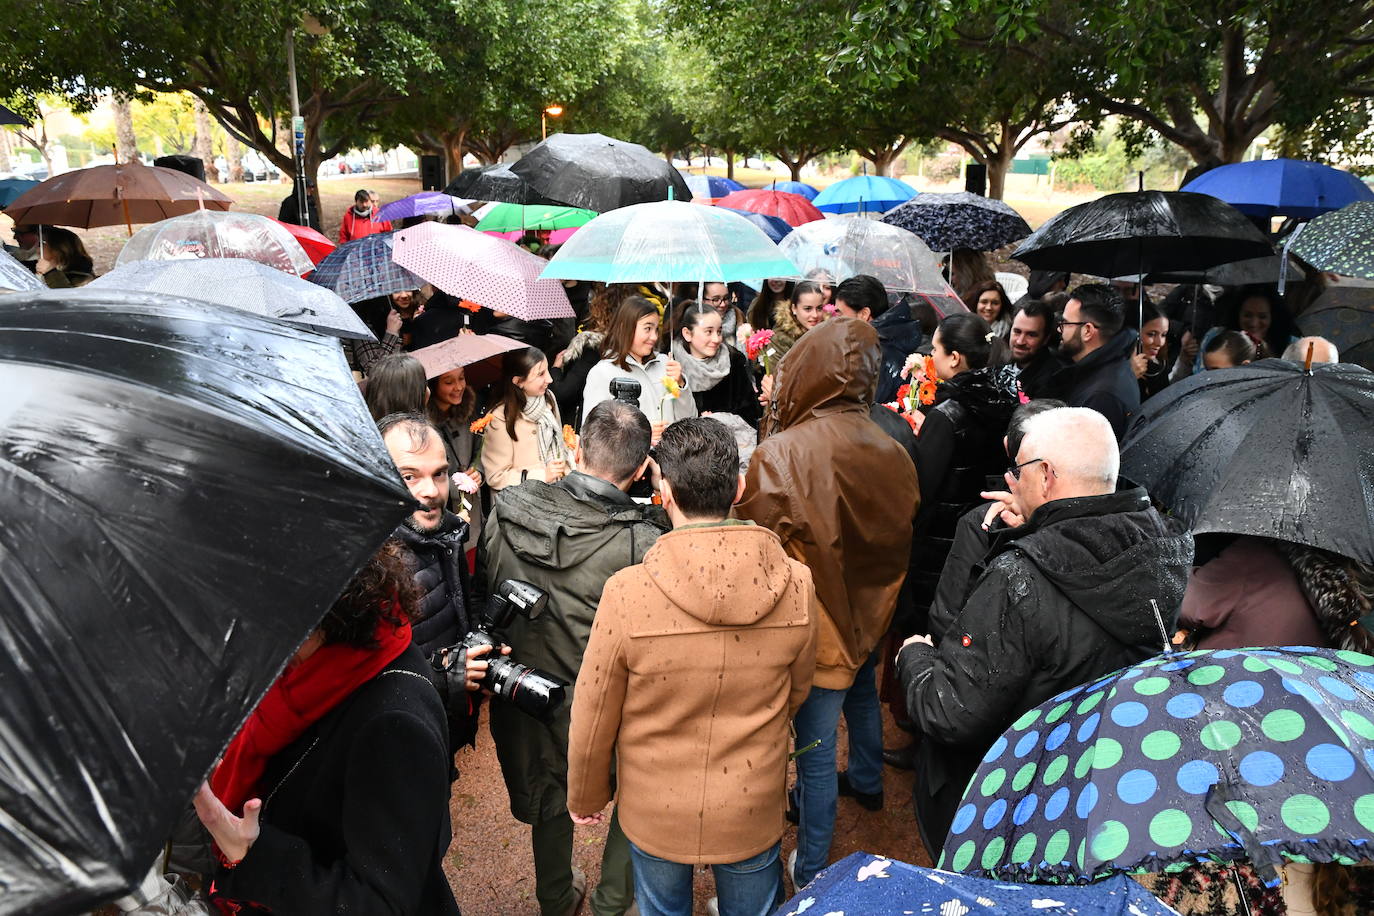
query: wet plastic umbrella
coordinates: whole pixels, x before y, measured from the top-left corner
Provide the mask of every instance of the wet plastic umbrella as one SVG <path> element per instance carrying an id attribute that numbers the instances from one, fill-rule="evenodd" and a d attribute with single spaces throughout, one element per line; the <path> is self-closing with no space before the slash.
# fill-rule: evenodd
<path id="1" fill-rule="evenodd" d="M 777 911 L 778 916 L 798 916 L 803 913 L 824 914 L 928 914 L 932 916 L 1055 916 L 1178 916 L 1173 910 L 1131 879 L 1118 876 L 1088 887 L 1046 887 L 996 881 L 926 868 L 863 852 L 856 852 L 825 869 Z"/>
<path id="2" fill-rule="evenodd" d="M 725 207 L 719 207 L 740 216 L 759 228 L 776 244 L 792 231 L 792 226 L 781 218 L 753 212 Z"/>
<path id="3" fill-rule="evenodd" d="M 312 262 L 317 266 L 331 253 L 337 248 L 337 244 L 313 228 L 273 219 L 280 225 L 288 231 L 300 244 Z"/>
<path id="4" fill-rule="evenodd" d="M 825 270 L 835 283 L 856 275 L 863 274 L 875 276 L 887 289 L 897 291 L 944 292 L 947 288 L 936 256 L 918 237 L 908 231 L 873 220 L 849 216 L 808 223 L 797 228 L 785 238 L 779 247 L 797 266 L 803 276 L 814 270 Z"/>
<path id="5" fill-rule="evenodd" d="M 547 262 L 509 241 L 460 225 L 446 225 L 430 222 L 396 231 L 393 257 L 396 262 L 445 292 L 525 321 L 576 316 L 561 282 L 539 278 Z"/>
<path id="6" fill-rule="evenodd" d="M 864 174 L 841 180 L 823 189 L 811 201 L 821 211 L 840 214 L 863 213 L 884 213 L 910 200 L 918 194 L 917 190 L 899 179 Z"/>
<path id="7" fill-rule="evenodd" d="M 135 261 L 120 266 L 91 282 L 90 287 L 182 297 L 213 303 L 223 307 L 281 320 L 289 324 L 336 337 L 354 339 L 373 339 L 372 333 L 349 305 L 334 292 L 293 275 L 242 258 L 205 258 L 190 260 L 162 261 Z"/>
<path id="8" fill-rule="evenodd" d="M 395 237 L 394 233 L 374 233 L 343 244 L 322 261 L 308 280 L 313 283 L 330 289 L 347 302 L 353 303 L 398 292 L 420 289 L 424 281 L 410 271 L 395 262 L 393 255 Z"/>
<path id="9" fill-rule="evenodd" d="M 1345 276 L 1374 279 L 1374 202 L 1360 201 L 1348 205 L 1340 210 L 1317 217 L 1300 229 L 1297 238 L 1292 240 L 1289 250 L 1317 269 Z"/>
<path id="10" fill-rule="evenodd" d="M 593 280 L 608 283 L 647 282 L 730 282 L 765 276 L 793 276 L 798 269 L 759 228 L 725 208 L 700 206 L 678 200 L 628 206 L 601 215 L 581 228 L 548 263 L 541 276 L 547 278 Z"/>
<path id="11" fill-rule="evenodd" d="M 376 221 L 389 222 L 419 216 L 435 214 L 443 216 L 457 215 L 465 210 L 472 200 L 433 191 L 424 191 L 387 204 L 379 209 L 375 216 Z"/>
<path id="12" fill-rule="evenodd" d="M 506 202 L 533 205 L 563 205 L 559 202 L 548 198 L 534 191 L 523 178 L 512 172 L 509 164 L 498 164 L 480 168 L 466 169 L 445 188 L 443 194 L 472 200 Z"/>
<path id="13" fill-rule="evenodd" d="M 180 171 L 134 163 L 96 166 L 70 171 L 47 179 L 12 202 L 5 212 L 17 224 L 27 223 L 88 228 L 115 225 L 129 225 L 136 223 L 150 223 L 202 209 L 227 210 L 233 201 L 208 184 Z"/>
<path id="14" fill-rule="evenodd" d="M 557 133 L 538 144 L 511 166 L 511 172 L 528 183 L 531 190 L 545 198 L 602 213 L 634 204 L 667 200 L 690 201 L 692 194 L 679 172 L 671 164 L 642 146 L 594 133 L 583 134 Z"/>
<path id="15" fill-rule="evenodd" d="M 0 913 L 49 914 L 85 912 L 142 879 L 216 757 L 351 576 L 410 510 L 410 501 L 335 341 L 242 313 L 187 300 L 86 288 L 0 297 L 0 451 L 7 468 L 0 482 L 0 711 Z"/>
<path id="16" fill-rule="evenodd" d="M 1341 362 L 1356 364 L 1367 369 L 1374 369 L 1374 287 L 1332 286 L 1313 302 L 1297 320 L 1302 334 L 1325 337 L 1338 347 Z"/>
<path id="17" fill-rule="evenodd" d="M 469 385 L 479 386 L 495 381 L 499 374 L 499 365 L 494 364 L 504 353 L 514 350 L 528 348 L 528 343 L 496 334 L 460 334 L 441 342 L 412 351 L 410 355 L 419 360 L 426 372 L 426 377 L 431 379 L 457 368 L 468 368 L 467 380 Z"/>
<path id="18" fill-rule="evenodd" d="M 44 282 L 30 269 L 11 255 L 6 251 L 0 251 L 0 291 L 42 290 L 46 288 Z"/>
<path id="19" fill-rule="evenodd" d="M 779 218 L 794 227 L 824 219 L 825 215 L 802 196 L 782 191 L 770 191 L 751 189 L 732 193 L 716 201 L 718 207 L 742 210 Z"/>
<path id="20" fill-rule="evenodd" d="M 1209 195 L 1227 202 L 1245 214 L 1263 217 L 1284 216 L 1307 219 L 1335 210 L 1355 201 L 1374 201 L 1374 190 L 1351 173 L 1316 162 L 1282 158 L 1228 164 L 1209 170 L 1183 186 L 1181 190 Z"/>
<path id="21" fill-rule="evenodd" d="M 1109 195 L 1068 209 L 1049 219 L 1011 255 L 1033 269 L 1074 271 L 1109 277 L 1177 270 L 1203 270 L 1225 263 L 1274 254 L 1271 244 L 1249 219 L 1227 203 L 1206 195 L 1183 192 L 1142 191 Z"/>
<path id="22" fill-rule="evenodd" d="M 40 182 L 32 179 L 16 178 L 0 179 L 0 208 L 8 207 L 11 203 L 24 193 L 37 186 Z"/>
<path id="23" fill-rule="evenodd" d="M 792 193 L 805 197 L 808 201 L 812 201 L 819 193 L 818 189 L 808 184 L 797 181 L 772 181 L 764 189 Z"/>
<path id="24" fill-rule="evenodd" d="M 484 232 L 496 232 L 554 230 L 581 227 L 597 215 L 594 211 L 579 208 L 550 205 L 529 206 L 507 203 L 491 204 L 475 228 Z"/>
<path id="25" fill-rule="evenodd" d="M 1121 471 L 1199 533 L 1247 534 L 1322 548 L 1369 564 L 1374 562 L 1374 452 L 1374 373 L 1348 364 L 1318 364 L 1306 372 L 1302 366 L 1274 358 L 1236 368 L 1198 373 L 1164 390 L 1143 405 L 1122 446 Z"/>
<path id="26" fill-rule="evenodd" d="M 1374 824 L 1374 658 L 1359 653 L 1304 647 L 1200 651 L 1158 656 L 1063 693 L 1025 713 L 990 748 L 969 785 L 945 843 L 940 867 L 1009 880 L 1078 883 L 1114 874 L 1174 871 L 1198 861 L 1234 862 L 1246 858 L 1264 871 L 1285 861 L 1352 863 L 1369 857 Z"/>
<path id="27" fill-rule="evenodd" d="M 732 179 L 709 175 L 686 175 L 684 179 L 691 192 L 694 199 L 714 199 L 723 197 L 735 191 L 744 190 L 746 186 Z"/>
<path id="28" fill-rule="evenodd" d="M 1021 215 L 1004 202 L 968 192 L 944 193 L 922 193 L 884 215 L 882 222 L 905 229 L 917 235 L 934 251 L 949 252 L 959 248 L 988 251 L 1029 236 L 1032 230 Z"/>
<path id="29" fill-rule="evenodd" d="M 227 212 L 197 210 L 190 213 L 161 221 L 145 227 L 133 235 L 120 252 L 115 262 L 117 267 L 134 261 L 206 258 L 244 258 L 299 277 L 316 268 L 300 243 L 283 224 L 262 215 L 239 211 Z"/>

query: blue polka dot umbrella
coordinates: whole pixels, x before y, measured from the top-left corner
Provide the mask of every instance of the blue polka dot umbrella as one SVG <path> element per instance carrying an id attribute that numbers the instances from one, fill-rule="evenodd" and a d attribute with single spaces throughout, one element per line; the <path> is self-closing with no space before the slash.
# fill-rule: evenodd
<path id="1" fill-rule="evenodd" d="M 1025 713 L 989 750 L 969 786 L 946 840 L 940 867 L 1007 880 L 1082 884 L 1111 874 L 1179 871 L 1196 862 L 1250 861 L 1265 874 L 1284 861 L 1352 863 L 1374 855 L 1374 658 L 1357 653 L 1300 647 L 1202 651 L 1159 656 L 1064 693 Z"/>

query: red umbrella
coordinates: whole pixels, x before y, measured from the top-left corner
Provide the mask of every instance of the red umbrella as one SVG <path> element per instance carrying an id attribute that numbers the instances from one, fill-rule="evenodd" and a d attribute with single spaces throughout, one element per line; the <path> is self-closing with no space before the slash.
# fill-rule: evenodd
<path id="1" fill-rule="evenodd" d="M 301 244 L 313 264 L 317 265 L 338 246 L 332 241 L 321 233 L 312 228 L 289 223 L 273 219 L 288 230 L 293 237 Z"/>
<path id="2" fill-rule="evenodd" d="M 748 211 L 780 218 L 794 227 L 825 218 L 823 213 L 804 197 L 795 193 L 754 189 L 749 189 L 731 193 L 717 200 L 716 205 L 728 208 Z"/>
<path id="3" fill-rule="evenodd" d="M 131 229 L 132 223 L 151 223 L 203 209 L 227 211 L 233 201 L 218 190 L 192 176 L 175 170 L 134 162 L 77 169 L 49 178 L 12 201 L 5 213 L 18 224 L 29 223 L 87 228 L 124 224 Z"/>
<path id="4" fill-rule="evenodd" d="M 499 359 L 505 352 L 526 348 L 529 344 L 497 334 L 480 335 L 468 333 L 463 333 L 441 342 L 412 351 L 410 355 L 418 360 L 424 368 L 427 378 L 435 378 L 455 368 L 467 368 L 468 383 L 477 387 L 494 382 L 500 375 Z"/>

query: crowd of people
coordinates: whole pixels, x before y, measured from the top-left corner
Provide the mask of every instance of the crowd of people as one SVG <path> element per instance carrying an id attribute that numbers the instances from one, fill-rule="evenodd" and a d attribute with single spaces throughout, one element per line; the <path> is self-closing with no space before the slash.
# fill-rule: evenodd
<path id="1" fill-rule="evenodd" d="M 1120 473 L 1119 444 L 1143 402 L 1195 372 L 1228 371 L 1263 358 L 1338 360 L 1328 342 L 1292 339 L 1290 307 L 1272 288 L 1178 287 L 1156 303 L 1134 284 L 1035 272 L 1018 302 L 967 254 L 952 266 L 967 310 L 945 314 L 868 276 L 768 279 L 758 284 L 567 284 L 576 319 L 520 322 L 428 287 L 354 304 L 377 340 L 344 345 L 383 440 L 418 507 L 351 582 L 232 744 L 194 805 L 215 854 L 204 869 L 206 898 L 223 913 L 456 913 L 463 894 L 443 877 L 455 752 L 478 741 L 484 703 L 514 818 L 529 825 L 537 903 L 544 916 L 691 913 L 693 867 L 712 866 L 716 913 L 764 916 L 828 865 L 839 798 L 883 810 L 883 767 L 912 771 L 913 814 L 928 854 L 938 858 L 965 787 L 986 750 L 1014 720 L 1049 697 L 1160 652 L 1161 632 L 1202 648 L 1279 642 L 1368 650 L 1374 643 L 1356 622 L 1374 595 L 1372 571 L 1325 552 L 1248 536 L 1201 543 Z M 463 367 L 430 374 L 410 352 L 461 334 L 495 333 L 522 344 L 500 356 L 499 380 L 479 390 Z M 518 661 L 566 688 L 567 700 L 536 709 L 519 700 L 508 666 Z M 597 887 L 572 862 L 577 827 L 608 822 Z M 1173 902 L 1189 912 L 1219 912 L 1202 876 Z M 513 608 L 493 644 L 469 645 L 497 608 Z M 1317 588 L 1332 568 L 1346 572 L 1344 593 Z M 369 218 L 376 198 L 359 191 L 353 223 Z M 789 820 L 797 825 L 795 852 L 784 862 L 782 840 Z M 841 716 L 848 736 L 846 762 L 838 762 Z"/>

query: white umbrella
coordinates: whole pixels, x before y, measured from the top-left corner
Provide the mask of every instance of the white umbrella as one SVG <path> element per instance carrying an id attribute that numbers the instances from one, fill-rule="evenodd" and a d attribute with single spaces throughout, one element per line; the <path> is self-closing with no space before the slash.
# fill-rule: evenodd
<path id="1" fill-rule="evenodd" d="M 0 291 L 22 291 L 41 290 L 47 288 L 42 280 L 30 269 L 11 255 L 6 251 L 0 251 Z"/>
<path id="2" fill-rule="evenodd" d="M 301 276 L 313 271 L 314 265 L 302 246 L 283 225 L 263 216 L 239 211 L 198 210 L 192 213 L 157 222 L 140 230 L 125 244 L 116 261 L 116 266 L 147 260 L 175 260 L 205 258 L 236 258 L 254 261 L 283 272 Z"/>

